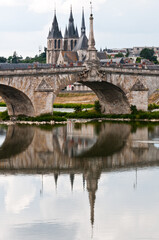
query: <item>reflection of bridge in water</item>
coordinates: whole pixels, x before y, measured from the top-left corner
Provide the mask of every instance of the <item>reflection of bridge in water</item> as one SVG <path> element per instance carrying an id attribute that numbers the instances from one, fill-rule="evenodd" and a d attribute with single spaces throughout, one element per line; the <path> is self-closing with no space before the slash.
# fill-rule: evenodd
<path id="1" fill-rule="evenodd" d="M 98 186 L 98 181 L 102 172 L 119 171 L 123 169 L 129 169 L 138 167 L 155 166 L 159 166 L 159 149 L 153 144 L 152 139 L 158 137 L 159 127 L 155 127 L 154 131 L 148 132 L 148 127 L 133 129 L 131 125 L 123 124 L 117 124 L 105 123 L 93 125 L 94 124 L 85 124 L 87 125 L 75 124 L 70 123 L 66 126 L 54 128 L 50 131 L 45 130 L 35 127 L 9 126 L 7 131 L 6 140 L 0 148 L 0 172 L 3 174 L 12 174 L 16 173 L 31 174 L 42 174 L 53 173 L 55 177 L 56 185 L 58 180 L 59 175 L 65 173 L 70 175 L 71 184 L 73 189 L 73 185 L 75 174 L 82 174 L 84 182 L 86 181 L 91 209 L 91 222 L 94 223 L 94 212 L 95 196 Z M 147 142 L 151 140 L 150 144 Z"/>

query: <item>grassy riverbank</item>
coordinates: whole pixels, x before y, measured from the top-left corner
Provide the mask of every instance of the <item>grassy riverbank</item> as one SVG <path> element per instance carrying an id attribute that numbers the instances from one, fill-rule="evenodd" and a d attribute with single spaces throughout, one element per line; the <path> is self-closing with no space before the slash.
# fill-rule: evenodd
<path id="1" fill-rule="evenodd" d="M 81 106 L 81 109 L 92 108 L 94 107 L 94 104 L 85 104 L 71 103 L 66 103 L 64 104 L 60 103 L 57 103 L 53 104 L 53 107 L 56 108 L 75 108 L 79 106 Z"/>
<path id="2" fill-rule="evenodd" d="M 54 112 L 54 115 L 48 114 L 41 115 L 36 117 L 32 117 L 20 116 L 16 119 L 19 121 L 31 121 L 35 122 L 36 121 L 41 122 L 45 121 L 46 122 L 54 121 L 59 122 L 65 121 L 68 119 L 98 119 L 103 119 L 108 120 L 112 119 L 119 120 L 142 121 L 149 121 L 154 119 L 159 121 L 159 111 L 157 112 L 147 112 L 137 111 L 136 113 L 128 114 L 117 114 L 119 115 L 113 114 L 103 114 L 99 113 L 94 110 L 92 110 L 86 111 L 88 110 L 85 111 L 73 113 L 59 112 Z M 3 121 L 9 120 L 10 119 L 8 115 L 7 111 L 0 113 L 0 119 Z"/>
<path id="3" fill-rule="evenodd" d="M 0 107 L 6 107 L 6 103 L 4 102 L 0 102 Z"/>
<path id="4" fill-rule="evenodd" d="M 93 108 L 94 106 L 94 104 L 86 104 L 72 103 L 57 103 L 53 104 L 53 107 L 56 108 L 75 108 L 80 105 L 82 109 L 87 109 L 85 108 L 89 109 L 87 108 Z M 0 107 L 6 107 L 6 103 L 2 102 L 0 102 Z"/>

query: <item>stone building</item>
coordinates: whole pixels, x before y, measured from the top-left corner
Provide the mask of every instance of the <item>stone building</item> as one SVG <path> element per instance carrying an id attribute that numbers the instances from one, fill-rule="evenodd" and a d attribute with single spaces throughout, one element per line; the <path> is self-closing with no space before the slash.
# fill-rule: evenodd
<path id="1" fill-rule="evenodd" d="M 54 18 L 51 29 L 49 32 L 47 40 L 47 63 L 54 64 L 57 62 L 58 57 L 61 50 L 63 50 L 63 39 L 61 31 L 60 32 L 59 28 L 56 15 L 56 11 L 55 10 Z"/>
<path id="2" fill-rule="evenodd" d="M 74 20 L 72 11 L 72 7 L 71 6 L 70 13 L 70 14 L 68 26 L 66 26 L 64 37 L 63 37 L 60 29 L 58 23 L 56 15 L 56 10 L 55 12 L 53 21 L 51 29 L 49 32 L 47 40 L 47 63 L 52 64 L 66 64 L 75 63 L 78 61 L 84 61 L 86 57 L 88 46 L 88 39 L 86 35 L 86 31 L 84 13 L 84 8 L 82 12 L 82 17 L 81 34 L 79 38 L 78 29 L 74 24 Z"/>

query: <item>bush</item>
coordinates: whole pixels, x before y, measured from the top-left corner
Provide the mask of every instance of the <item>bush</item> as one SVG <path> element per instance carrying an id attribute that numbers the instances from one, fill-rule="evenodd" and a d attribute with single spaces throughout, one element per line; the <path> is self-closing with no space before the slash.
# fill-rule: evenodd
<path id="1" fill-rule="evenodd" d="M 101 106 L 99 102 L 100 101 L 95 101 L 95 103 L 94 108 L 97 113 L 101 113 Z"/>
<path id="2" fill-rule="evenodd" d="M 54 116 L 50 114 L 45 114 L 35 117 L 19 116 L 18 116 L 17 120 L 24 121 L 34 121 L 32 122 L 36 121 L 40 122 L 44 121 L 48 122 L 53 120 L 54 121 L 60 122 L 65 121 L 66 121 L 66 118 L 61 116 L 56 115 Z"/>
<path id="3" fill-rule="evenodd" d="M 0 102 L 0 107 L 6 107 L 6 103 L 4 102 Z"/>
<path id="4" fill-rule="evenodd" d="M 149 104 L 148 109 L 149 111 L 150 109 L 150 111 L 155 109 L 159 109 L 159 105 L 158 105 L 154 103 L 153 104 Z"/>
<path id="5" fill-rule="evenodd" d="M 74 107 L 75 113 L 83 112 L 82 111 L 82 106 L 80 105 L 78 105 Z"/>
<path id="6" fill-rule="evenodd" d="M 137 109 L 135 105 L 131 105 L 130 110 L 131 108 L 131 114 L 137 114 L 138 113 Z"/>
<path id="7" fill-rule="evenodd" d="M 7 111 L 3 111 L 5 112 L 0 112 L 0 118 L 3 122 L 4 121 L 10 120 L 10 118 Z"/>

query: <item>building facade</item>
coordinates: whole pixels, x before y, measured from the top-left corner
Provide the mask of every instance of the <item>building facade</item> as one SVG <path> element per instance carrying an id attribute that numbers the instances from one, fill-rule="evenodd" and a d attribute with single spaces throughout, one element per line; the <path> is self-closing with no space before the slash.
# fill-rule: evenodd
<path id="1" fill-rule="evenodd" d="M 63 37 L 60 29 L 58 23 L 56 15 L 56 11 L 55 10 L 54 17 L 51 29 L 49 32 L 47 40 L 47 63 L 52 64 L 67 64 L 75 62 L 82 61 L 85 59 L 88 47 L 88 40 L 86 35 L 86 31 L 84 15 L 84 8 L 82 12 L 82 17 L 81 34 L 79 38 L 79 36 L 77 27 L 75 27 L 73 15 L 72 11 L 72 7 L 71 6 L 70 13 L 69 21 L 68 25 L 65 30 L 64 37 Z M 72 52 L 73 54 L 70 53 Z M 74 56 L 76 55 L 77 57 Z M 68 58 L 68 63 L 67 61 Z"/>

